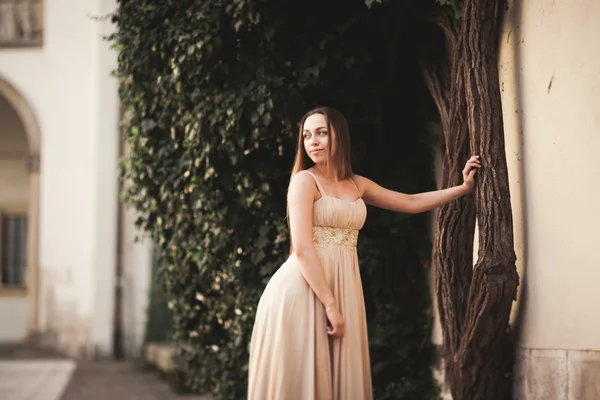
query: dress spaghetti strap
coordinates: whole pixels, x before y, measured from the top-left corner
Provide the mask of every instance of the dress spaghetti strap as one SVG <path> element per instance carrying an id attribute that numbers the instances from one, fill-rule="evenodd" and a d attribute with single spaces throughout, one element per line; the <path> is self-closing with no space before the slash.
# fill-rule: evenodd
<path id="1" fill-rule="evenodd" d="M 315 181 L 316 184 L 318 189 L 323 197 L 327 197 L 327 195 L 320 182 L 314 173 L 310 172 L 312 171 L 304 170 L 312 176 Z"/>
<path id="2" fill-rule="evenodd" d="M 359 200 L 361 197 L 361 195 L 359 190 L 354 180 L 351 177 L 349 178 L 355 187 Z"/>

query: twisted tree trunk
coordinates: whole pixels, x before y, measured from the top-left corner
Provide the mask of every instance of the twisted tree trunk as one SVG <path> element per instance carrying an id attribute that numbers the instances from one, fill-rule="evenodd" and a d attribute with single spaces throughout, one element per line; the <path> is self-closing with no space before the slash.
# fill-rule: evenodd
<path id="1" fill-rule="evenodd" d="M 435 240 L 436 286 L 438 305 L 443 333 L 443 354 L 446 364 L 446 379 L 455 400 L 493 400 L 510 398 L 511 380 L 506 378 L 511 366 L 506 364 L 510 351 L 509 315 L 518 283 L 513 242 L 512 221 L 497 64 L 496 31 L 498 0 L 464 0 L 462 21 L 458 24 L 449 16 L 438 20 L 448 39 L 451 65 L 450 74 L 437 73 L 432 68 L 425 71 L 425 79 L 440 111 L 445 141 L 442 185 L 448 187 L 462 182 L 461 168 L 471 154 L 480 154 L 483 168 L 478 172 L 475 196 L 469 196 L 446 205 L 439 210 Z M 479 240 L 478 261 L 474 269 L 472 256 L 475 215 L 479 224 Z"/>

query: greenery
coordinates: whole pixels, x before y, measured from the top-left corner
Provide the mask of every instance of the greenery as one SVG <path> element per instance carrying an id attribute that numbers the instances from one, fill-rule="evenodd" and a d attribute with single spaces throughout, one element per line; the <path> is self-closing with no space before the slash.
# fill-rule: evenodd
<path id="1" fill-rule="evenodd" d="M 406 0 L 385 4 L 373 3 L 370 9 L 360 0 L 274 2 L 265 0 L 170 0 L 163 2 L 140 0 L 133 2 L 120 1 L 113 19 L 118 29 L 110 39 L 119 53 L 118 72 L 129 155 L 122 161 L 121 176 L 125 201 L 141 213 L 137 224 L 154 238 L 162 261 L 157 275 L 168 297 L 173 320 L 173 340 L 182 345 L 181 362 L 193 389 L 212 392 L 216 399 L 244 399 L 247 380 L 247 350 L 259 296 L 270 277 L 288 256 L 289 241 L 285 215 L 285 199 L 300 116 L 315 104 L 326 104 L 340 109 L 350 120 L 355 171 L 389 188 L 409 192 L 432 190 L 432 140 L 424 125 L 436 113 L 421 80 L 416 59 L 420 49 L 417 38 L 423 29 L 418 18 L 427 2 Z M 426 276 L 421 265 L 430 255 L 428 216 L 407 216 L 369 208 L 370 216 L 358 243 L 368 317 L 374 391 L 376 399 L 433 399 L 439 391 L 431 375 L 430 304 Z"/>

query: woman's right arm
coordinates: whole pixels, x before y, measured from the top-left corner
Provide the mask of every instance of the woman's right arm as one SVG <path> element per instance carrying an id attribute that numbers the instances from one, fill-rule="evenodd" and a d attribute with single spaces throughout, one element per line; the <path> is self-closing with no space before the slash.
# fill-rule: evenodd
<path id="1" fill-rule="evenodd" d="M 293 249 L 300 266 L 301 273 L 316 295 L 323 304 L 333 328 L 329 333 L 336 336 L 343 333 L 343 320 L 340 315 L 341 322 L 336 320 L 336 314 L 339 314 L 338 307 L 330 287 L 326 279 L 321 262 L 313 243 L 313 216 L 314 202 L 318 192 L 313 178 L 307 173 L 300 172 L 293 177 L 290 184 L 288 195 L 289 219 Z"/>

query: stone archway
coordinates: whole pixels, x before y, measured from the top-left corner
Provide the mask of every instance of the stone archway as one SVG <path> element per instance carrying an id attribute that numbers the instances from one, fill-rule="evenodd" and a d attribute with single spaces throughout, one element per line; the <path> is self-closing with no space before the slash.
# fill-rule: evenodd
<path id="1" fill-rule="evenodd" d="M 34 113 L 29 103 L 19 91 L 0 75 L 0 94 L 16 112 L 22 123 L 27 137 L 28 146 L 27 165 L 29 176 L 29 198 L 27 214 L 26 292 L 28 300 L 28 318 L 27 329 L 29 338 L 33 338 L 38 330 L 39 286 L 39 267 L 38 263 L 39 231 L 40 160 L 41 148 L 41 131 Z"/>

